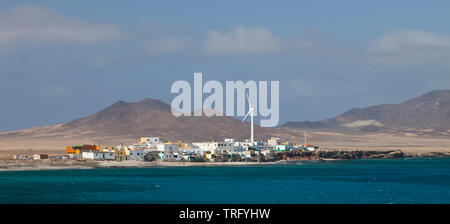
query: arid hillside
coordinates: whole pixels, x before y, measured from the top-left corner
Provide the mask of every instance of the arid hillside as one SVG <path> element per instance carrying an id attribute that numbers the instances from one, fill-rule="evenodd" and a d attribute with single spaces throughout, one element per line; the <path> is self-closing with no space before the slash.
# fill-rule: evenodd
<path id="1" fill-rule="evenodd" d="M 227 137 L 242 140 L 250 137 L 250 125 L 237 119 L 225 116 L 201 117 L 176 117 L 172 115 L 170 106 L 161 101 L 153 99 L 145 99 L 138 102 L 126 102 L 120 101 L 90 116 L 61 124 L 15 131 L 0 132 L 0 154 L 10 154 L 20 152 L 30 153 L 39 151 L 54 154 L 62 154 L 67 145 L 91 143 L 112 146 L 122 143 L 129 144 L 136 142 L 139 137 L 146 136 L 158 136 L 167 141 L 184 141 L 188 142 L 214 140 L 220 141 Z M 330 150 L 349 149 L 385 150 L 402 149 L 415 152 L 450 151 L 450 128 L 446 129 L 449 125 L 449 107 L 450 91 L 435 91 L 400 104 L 376 106 L 364 109 L 353 109 L 335 118 L 314 122 L 289 122 L 282 127 L 274 128 L 263 128 L 255 125 L 255 139 L 265 140 L 272 136 L 293 140 L 301 145 L 304 141 L 304 134 L 303 127 L 307 128 L 307 142 L 317 145 L 322 149 Z"/>
<path id="2" fill-rule="evenodd" d="M 351 132 L 382 133 L 407 133 L 418 136 L 422 135 L 435 136 L 446 136 L 450 137 L 450 90 L 436 90 L 398 104 L 386 104 L 364 108 L 358 108 L 352 109 L 336 117 L 320 121 L 308 122 L 288 122 L 281 126 L 292 128 L 306 128 L 314 130 L 330 130 L 340 132 Z"/>

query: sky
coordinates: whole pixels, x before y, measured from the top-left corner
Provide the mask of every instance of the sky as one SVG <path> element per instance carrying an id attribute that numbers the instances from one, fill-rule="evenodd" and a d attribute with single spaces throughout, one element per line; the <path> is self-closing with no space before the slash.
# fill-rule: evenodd
<path id="1" fill-rule="evenodd" d="M 352 108 L 358 108 L 387 103 L 398 103 L 436 89 L 450 89 L 450 2 L 443 1 L 306 1 L 132 1 L 37 1 L 3 0 L 0 4 L 0 132 L 60 123 L 91 115 L 120 100 L 134 102 L 146 98 L 157 98 L 169 104 L 176 95 L 170 93 L 171 84 L 179 79 L 193 82 L 193 72 L 202 72 L 204 81 L 217 80 L 223 83 L 228 80 L 280 81 L 280 124 L 288 121 L 321 120 L 336 116 Z"/>

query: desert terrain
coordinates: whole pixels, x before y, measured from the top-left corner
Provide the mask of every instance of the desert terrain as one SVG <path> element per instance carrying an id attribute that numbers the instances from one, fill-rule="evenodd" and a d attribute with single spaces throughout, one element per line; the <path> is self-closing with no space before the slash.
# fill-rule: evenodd
<path id="1" fill-rule="evenodd" d="M 64 155 L 66 146 L 78 144 L 98 144 L 102 146 L 116 146 L 120 144 L 133 144 L 142 136 L 158 136 L 164 141 L 178 142 L 221 141 L 225 138 L 231 138 L 241 141 L 250 137 L 250 124 L 229 116 L 197 117 L 173 116 L 169 105 L 157 99 L 144 99 L 137 102 L 129 102 L 119 101 L 104 109 L 90 116 L 59 124 L 14 131 L 0 132 L 0 157 L 8 157 L 19 153 L 30 154 L 45 153 L 51 155 Z M 321 150 L 395 150 L 399 149 L 407 153 L 450 152 L 450 90 L 436 90 L 397 104 L 386 104 L 364 108 L 355 108 L 335 117 L 320 121 L 289 121 L 278 127 L 266 128 L 255 125 L 255 140 L 266 141 L 271 137 L 278 137 L 284 140 L 292 140 L 299 144 L 304 144 L 304 129 L 307 128 L 307 143 L 316 145 Z"/>
<path id="2" fill-rule="evenodd" d="M 403 133 L 401 134 L 365 133 L 351 134 L 353 133 L 340 133 L 321 131 L 311 131 L 307 133 L 307 143 L 318 145 L 320 150 L 394 150 L 399 149 L 407 153 L 450 152 L 450 138 L 443 136 L 431 136 L 427 135 L 421 136 L 414 134 Z M 40 136 L 36 134 L 31 137 L 22 137 L 19 135 L 12 137 L 5 138 L 0 140 L 0 157 L 10 157 L 14 154 L 34 154 L 43 153 L 51 155 L 61 155 L 65 154 L 65 147 L 70 145 L 79 144 L 88 144 L 92 143 L 104 146 L 115 146 L 121 143 L 126 144 L 130 144 L 135 143 L 138 139 L 134 136 L 125 136 L 121 138 L 116 136 L 98 136 L 92 135 L 93 137 L 76 135 L 72 136 Z M 300 130 L 282 128 L 278 128 L 272 133 L 276 136 L 285 139 L 292 139 L 298 144 L 303 144 L 304 140 L 304 132 Z"/>

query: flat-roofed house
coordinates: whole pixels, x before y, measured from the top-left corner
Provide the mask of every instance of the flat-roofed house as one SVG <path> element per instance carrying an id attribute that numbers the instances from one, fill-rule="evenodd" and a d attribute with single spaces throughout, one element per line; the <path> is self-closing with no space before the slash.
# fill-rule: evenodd
<path id="1" fill-rule="evenodd" d="M 28 155 L 16 154 L 13 156 L 14 161 L 15 160 L 25 160 L 29 159 L 29 156 Z"/>
<path id="2" fill-rule="evenodd" d="M 83 152 L 82 155 L 83 158 L 85 159 L 102 160 L 115 160 L 115 153 L 113 152 Z"/>
<path id="3" fill-rule="evenodd" d="M 144 161 L 145 154 L 146 154 L 144 150 L 130 150 L 129 153 L 129 159 L 132 160 L 140 161 Z"/>

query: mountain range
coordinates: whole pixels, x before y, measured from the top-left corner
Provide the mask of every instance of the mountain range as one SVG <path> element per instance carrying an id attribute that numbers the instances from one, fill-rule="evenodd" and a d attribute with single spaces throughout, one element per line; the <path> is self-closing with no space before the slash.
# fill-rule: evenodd
<path id="1" fill-rule="evenodd" d="M 65 145 L 72 144 L 98 143 L 103 144 L 133 143 L 141 136 L 158 136 L 171 141 L 191 141 L 221 140 L 225 138 L 232 138 L 240 140 L 250 137 L 250 124 L 231 117 L 223 116 L 206 117 L 184 116 L 178 117 L 172 116 L 170 105 L 155 99 L 144 99 L 138 102 L 127 102 L 119 101 L 104 109 L 90 116 L 60 124 L 21 130 L 5 132 L 0 132 L 0 150 L 15 147 L 23 149 L 34 147 L 39 148 L 60 148 Z M 398 104 L 386 104 L 364 108 L 352 109 L 336 117 L 320 121 L 287 122 L 279 127 L 271 128 L 263 128 L 255 125 L 255 139 L 266 139 L 272 136 L 299 141 L 303 142 L 303 129 L 307 128 L 309 133 L 314 132 L 315 140 L 323 143 L 328 140 L 331 146 L 337 141 L 355 142 L 351 138 L 366 134 L 381 133 L 389 136 L 410 134 L 414 136 L 436 136 L 444 141 L 450 134 L 450 90 L 437 90 Z M 363 144 L 367 139 L 362 138 L 358 140 Z"/>
<path id="2" fill-rule="evenodd" d="M 135 140 L 143 136 L 161 136 L 164 140 L 177 141 L 198 141 L 217 140 L 227 138 L 232 138 L 243 140 L 250 137 L 250 124 L 228 116 L 216 116 L 208 117 L 205 115 L 200 117 L 194 116 L 187 116 L 175 117 L 172 113 L 169 105 L 159 100 L 153 99 L 144 99 L 138 102 L 129 102 L 119 101 L 104 109 L 90 116 L 74 120 L 66 123 L 42 127 L 0 133 L 0 140 L 10 137 L 34 138 L 87 139 L 94 142 L 111 142 L 118 143 L 114 140 L 121 139 L 126 139 L 123 141 Z M 263 139 L 269 138 L 269 134 L 277 135 L 281 131 L 277 129 L 262 128 L 256 125 L 254 131 L 256 138 Z"/>
<path id="3" fill-rule="evenodd" d="M 326 130 L 345 131 L 380 132 L 407 132 L 437 135 L 448 135 L 450 131 L 450 90 L 436 90 L 415 98 L 396 104 L 385 104 L 363 108 L 358 108 L 352 109 L 338 116 L 328 119 L 319 121 L 287 122 L 282 125 L 282 127 L 303 129 L 304 128 L 318 130 L 322 129 Z"/>
<path id="4" fill-rule="evenodd" d="M 91 116 L 75 120 L 62 125 L 61 129 L 72 130 L 82 132 L 87 131 L 94 132 L 98 135 L 102 136 L 118 136 L 129 135 L 137 137 L 146 135 L 155 136 L 164 136 L 168 139 L 177 140 L 207 140 L 227 138 L 241 138 L 249 135 L 250 125 L 247 123 L 228 116 L 218 116 L 208 117 L 205 115 L 200 117 L 194 116 L 187 116 L 175 117 L 171 112 L 171 107 L 167 104 L 161 101 L 154 99 L 144 99 L 140 101 L 128 103 L 127 102 L 119 101 L 99 112 Z M 256 125 L 255 130 L 256 135 L 263 135 L 264 129 Z"/>

